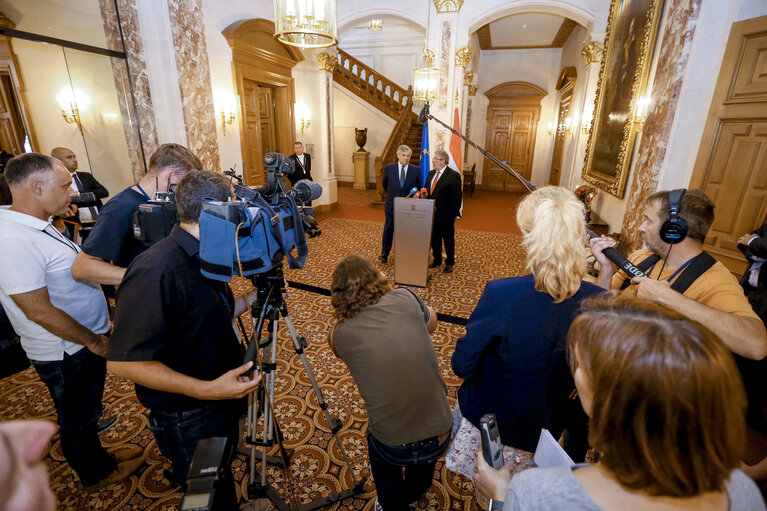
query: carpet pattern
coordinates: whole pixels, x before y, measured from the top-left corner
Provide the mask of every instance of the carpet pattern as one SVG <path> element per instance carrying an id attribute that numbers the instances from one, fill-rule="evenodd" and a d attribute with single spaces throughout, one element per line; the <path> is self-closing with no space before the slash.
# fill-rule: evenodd
<path id="1" fill-rule="evenodd" d="M 293 450 L 288 478 L 283 470 L 273 466 L 266 467 L 268 477 L 284 499 L 293 504 L 303 503 L 352 486 L 351 480 L 299 357 L 295 353 L 286 327 L 280 323 L 275 400 L 276 417 L 284 434 L 286 447 Z M 177 509 L 183 496 L 163 475 L 170 464 L 159 452 L 148 426 L 147 410 L 136 400 L 132 383 L 108 374 L 104 396 L 105 414 L 119 416 L 118 424 L 101 436 L 107 450 L 114 451 L 131 444 L 145 448 L 146 465 L 128 479 L 92 494 L 84 493 L 76 477 L 64 460 L 57 434 L 45 458 L 60 510 L 154 510 Z M 338 433 L 358 478 L 369 476 L 366 442 L 367 414 L 357 388 L 343 362 L 334 356 L 325 339 L 332 321 L 332 308 L 328 297 L 292 289 L 286 300 L 297 331 L 309 341 L 306 354 L 331 413 L 342 421 L 343 429 Z M 524 257 L 518 235 L 459 230 L 456 234 L 456 264 L 454 274 L 444 274 L 438 269 L 429 270 L 429 282 L 427 288 L 415 290 L 438 312 L 468 318 L 488 280 L 522 274 Z M 304 270 L 285 270 L 287 280 L 328 288 L 333 267 L 345 255 L 356 253 L 374 260 L 378 253 L 383 224 L 334 218 L 322 221 L 323 236 L 309 240 L 310 254 Z M 55 420 L 55 411 L 47 390 L 32 368 L 0 381 L 0 420 L 35 418 Z M 415 507 L 424 510 L 477 510 L 472 483 L 447 470 L 441 459 L 437 464 L 434 485 Z M 461 380 L 451 371 L 450 362 L 456 340 L 465 333 L 464 327 L 441 322 L 432 337 L 452 406 Z M 373 510 L 375 495 L 372 479 L 368 478 L 364 493 L 335 504 L 327 509 Z M 233 465 L 239 494 L 246 492 L 249 480 L 248 461 L 239 454 Z M 250 281 L 236 278 L 232 285 L 237 295 L 250 288 Z M 384 272 L 393 272 L 393 256 L 388 264 L 380 266 Z"/>

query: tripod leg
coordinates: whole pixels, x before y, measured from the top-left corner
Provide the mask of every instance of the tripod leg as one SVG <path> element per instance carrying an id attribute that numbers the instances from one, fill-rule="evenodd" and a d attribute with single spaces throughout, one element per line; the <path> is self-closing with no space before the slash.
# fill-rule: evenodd
<path id="1" fill-rule="evenodd" d="M 357 479 L 355 475 L 350 461 L 346 453 L 340 438 L 338 436 L 341 426 L 340 420 L 331 416 L 329 412 L 321 390 L 317 382 L 310 364 L 304 352 L 304 347 L 299 341 L 295 328 L 284 303 L 280 310 L 290 333 L 294 348 L 300 359 L 313 388 L 315 394 L 337 444 L 340 452 L 346 464 L 355 487 L 362 485 Z"/>

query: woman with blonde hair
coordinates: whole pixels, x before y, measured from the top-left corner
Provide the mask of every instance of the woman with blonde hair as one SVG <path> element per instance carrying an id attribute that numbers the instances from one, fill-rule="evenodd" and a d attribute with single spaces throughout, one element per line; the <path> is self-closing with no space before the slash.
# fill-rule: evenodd
<path id="1" fill-rule="evenodd" d="M 738 468 L 745 443 L 745 419 L 746 401 L 742 382 L 730 350 L 707 328 L 668 309 L 644 301 L 611 298 L 588 300 L 568 332 L 568 347 L 573 375 L 582 406 L 589 416 L 589 440 L 601 457 L 597 464 L 532 469 L 516 475 L 510 480 L 505 470 L 496 471 L 479 458 L 476 481 L 478 490 L 496 501 L 496 509 L 529 511 L 555 509 L 582 511 L 628 511 L 652 509 L 657 511 L 694 510 L 764 511 L 765 507 L 757 486 Z"/>
<path id="2" fill-rule="evenodd" d="M 522 231 L 528 275 L 489 281 L 469 320 L 465 336 L 457 341 L 452 363 L 455 374 L 465 379 L 458 391 L 458 404 L 454 412 L 457 434 L 446 459 L 447 467 L 473 480 L 477 452 L 480 442 L 478 429 L 482 416 L 488 413 L 496 414 L 506 462 L 520 470 L 532 466 L 532 455 L 543 427 L 557 438 L 564 432 L 572 402 L 569 398 L 574 386 L 565 358 L 565 336 L 582 300 L 603 290 L 582 280 L 586 273 L 586 246 L 585 208 L 573 193 L 561 187 L 544 187 L 531 193 L 520 202 L 517 213 L 517 222 Z M 582 448 L 581 461 L 586 452 Z"/>

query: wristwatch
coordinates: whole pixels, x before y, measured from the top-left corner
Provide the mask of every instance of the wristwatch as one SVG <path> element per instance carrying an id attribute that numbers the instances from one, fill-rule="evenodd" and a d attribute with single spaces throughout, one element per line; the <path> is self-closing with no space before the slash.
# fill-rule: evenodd
<path id="1" fill-rule="evenodd" d="M 499 511 L 503 510 L 504 505 L 504 501 L 498 501 L 491 499 L 490 498 L 488 509 L 488 511 Z"/>

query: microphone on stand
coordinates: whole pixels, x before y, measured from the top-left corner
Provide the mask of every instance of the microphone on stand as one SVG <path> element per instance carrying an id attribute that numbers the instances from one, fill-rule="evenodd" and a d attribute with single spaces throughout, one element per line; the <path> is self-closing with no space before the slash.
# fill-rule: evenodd
<path id="1" fill-rule="evenodd" d="M 413 187 L 407 196 L 407 198 L 413 198 L 418 191 L 418 189 L 417 187 Z"/>

